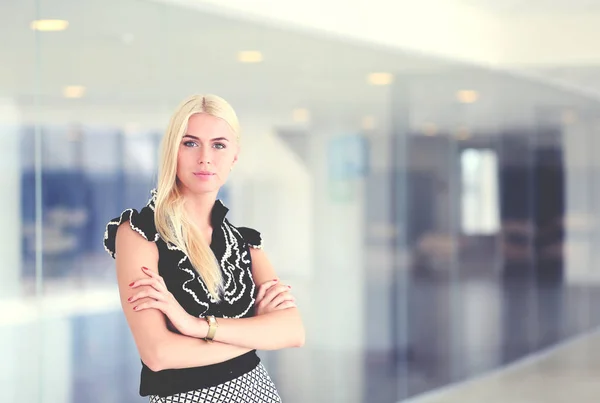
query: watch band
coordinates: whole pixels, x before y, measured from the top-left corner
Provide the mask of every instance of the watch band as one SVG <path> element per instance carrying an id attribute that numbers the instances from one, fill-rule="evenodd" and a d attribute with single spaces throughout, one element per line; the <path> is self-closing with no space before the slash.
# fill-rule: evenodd
<path id="1" fill-rule="evenodd" d="M 206 341 L 211 342 L 213 341 L 218 327 L 218 323 L 215 317 L 211 315 L 212 316 L 206 316 L 205 318 L 209 326 L 209 328 L 206 337 L 203 339 Z"/>

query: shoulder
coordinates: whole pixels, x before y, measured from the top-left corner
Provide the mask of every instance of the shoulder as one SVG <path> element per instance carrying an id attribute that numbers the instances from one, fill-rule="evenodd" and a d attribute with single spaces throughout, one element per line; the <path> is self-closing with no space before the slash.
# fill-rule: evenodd
<path id="1" fill-rule="evenodd" d="M 253 228 L 247 227 L 237 227 L 237 230 L 243 239 L 250 248 L 257 249 L 263 249 L 263 238 L 261 232 Z"/>
<path id="2" fill-rule="evenodd" d="M 255 284 L 262 284 L 267 281 L 272 279 L 277 278 L 275 271 L 266 254 L 264 248 L 264 243 L 262 233 L 255 228 L 245 227 L 238 227 L 237 230 L 243 239 L 244 243 L 248 246 L 252 276 Z"/>
<path id="3" fill-rule="evenodd" d="M 126 238 L 142 238 L 150 242 L 156 242 L 160 236 L 156 228 L 154 218 L 154 211 L 150 205 L 143 207 L 140 211 L 133 208 L 125 209 L 119 216 L 112 219 L 107 223 L 104 238 L 104 248 L 111 257 L 115 258 L 116 254 L 116 244 L 117 234 L 121 235 L 122 233 L 127 232 L 131 234 Z M 120 228 L 123 223 L 127 223 L 127 230 Z M 130 236 L 136 234 L 138 236 Z"/>

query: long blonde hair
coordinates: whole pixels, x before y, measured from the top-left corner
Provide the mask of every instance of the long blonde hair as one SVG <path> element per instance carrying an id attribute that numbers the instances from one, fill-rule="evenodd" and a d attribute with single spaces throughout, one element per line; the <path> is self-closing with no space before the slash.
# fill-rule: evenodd
<path id="1" fill-rule="evenodd" d="M 222 288 L 222 276 L 220 267 L 209 245 L 204 238 L 199 228 L 189 219 L 184 210 L 184 201 L 176 180 L 178 153 L 181 141 L 187 130 L 189 118 L 194 114 L 203 113 L 222 119 L 230 125 L 239 141 L 239 124 L 237 116 L 231 105 L 221 98 L 214 95 L 193 95 L 184 100 L 173 113 L 161 145 L 161 154 L 155 205 L 155 221 L 157 230 L 165 242 L 174 244 L 186 254 L 194 268 L 204 282 L 210 294 L 215 301 L 219 301 Z"/>

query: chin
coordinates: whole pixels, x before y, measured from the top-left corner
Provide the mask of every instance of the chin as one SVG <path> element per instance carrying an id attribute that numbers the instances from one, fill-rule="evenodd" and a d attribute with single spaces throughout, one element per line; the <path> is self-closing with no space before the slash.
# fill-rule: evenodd
<path id="1" fill-rule="evenodd" d="M 218 192 L 221 186 L 217 184 L 213 183 L 197 183 L 189 184 L 183 183 L 184 187 L 188 189 L 191 193 L 198 194 L 214 193 Z"/>

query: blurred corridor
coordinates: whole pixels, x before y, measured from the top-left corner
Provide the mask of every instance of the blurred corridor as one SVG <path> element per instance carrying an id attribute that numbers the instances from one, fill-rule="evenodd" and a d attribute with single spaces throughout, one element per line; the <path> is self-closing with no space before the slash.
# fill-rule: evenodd
<path id="1" fill-rule="evenodd" d="M 220 199 L 231 209 L 230 221 L 262 231 L 266 250 L 279 275 L 293 286 L 308 331 L 305 348 L 260 354 L 286 403 L 323 402 L 596 402 L 600 387 L 585 389 L 578 398 L 564 392 L 600 374 L 597 328 L 600 324 L 599 216 L 600 188 L 600 52 L 592 38 L 600 36 L 600 5 L 583 1 L 494 2 L 481 0 L 439 0 L 357 3 L 294 1 L 7 0 L 0 7 L 0 127 L 1 206 L 0 325 L 0 403 L 133 403 L 147 400 L 138 396 L 140 360 L 119 304 L 114 265 L 102 245 L 106 222 L 128 207 L 143 207 L 156 178 L 158 145 L 172 110 L 182 98 L 193 93 L 216 93 L 235 107 L 242 125 L 242 155 Z M 540 360 L 509 366 L 543 352 Z"/>

